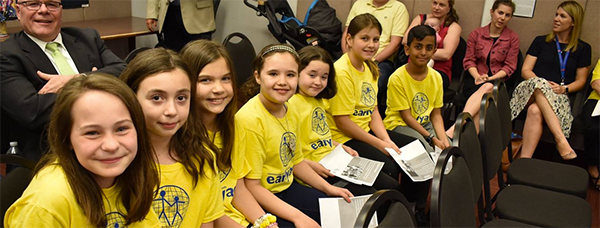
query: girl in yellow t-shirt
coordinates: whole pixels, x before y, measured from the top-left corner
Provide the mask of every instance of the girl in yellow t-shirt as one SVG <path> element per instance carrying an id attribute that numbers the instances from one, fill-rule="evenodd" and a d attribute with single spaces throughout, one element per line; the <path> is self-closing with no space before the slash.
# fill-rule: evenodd
<path id="1" fill-rule="evenodd" d="M 274 216 L 266 214 L 245 186 L 243 178 L 250 172 L 250 167 L 245 158 L 245 143 L 244 132 L 236 130 L 234 118 L 238 108 L 237 97 L 236 78 L 231 67 L 233 65 L 230 56 L 222 46 L 213 41 L 203 40 L 198 40 L 187 44 L 181 51 L 181 56 L 189 65 L 194 75 L 198 75 L 198 80 L 196 84 L 196 95 L 201 114 L 201 120 L 207 129 L 212 141 L 218 149 L 216 155 L 221 185 L 221 193 L 224 203 L 225 215 L 215 221 L 215 227 L 247 227 L 250 221 L 257 225 L 262 221 L 272 216 L 271 220 L 276 220 Z"/>
<path id="2" fill-rule="evenodd" d="M 11 227 L 161 227 L 158 219 L 150 212 L 153 192 L 159 181 L 149 140 L 146 133 L 143 112 L 133 92 L 122 82 L 112 76 L 101 73 L 93 73 L 88 77 L 80 77 L 70 80 L 59 93 L 51 115 L 48 132 L 49 152 L 41 160 L 39 164 L 40 168 L 23 194 L 6 212 L 4 226 Z"/>
<path id="3" fill-rule="evenodd" d="M 214 220 L 224 215 L 219 181 L 215 166 L 215 158 L 211 151 L 217 151 L 216 147 L 211 143 L 205 128 L 202 123 L 196 99 L 196 87 L 192 85 L 197 82 L 197 75 L 192 73 L 188 66 L 174 51 L 158 48 L 142 52 L 132 60 L 122 74 L 121 79 L 133 89 L 143 109 L 147 126 L 160 169 L 161 179 L 160 187 L 156 189 L 152 208 L 164 227 L 212 227 Z"/>
<path id="4" fill-rule="evenodd" d="M 288 107 L 287 100 L 295 94 L 298 81 L 298 55 L 290 45 L 284 44 L 275 44 L 263 48 L 254 61 L 253 65 L 254 77 L 256 83 L 260 85 L 260 93 L 248 101 L 236 114 L 235 120 L 240 130 L 245 132 L 246 158 L 251 165 L 252 169 L 245 178 L 245 184 L 258 202 L 265 210 L 274 213 L 278 216 L 278 224 L 282 227 L 318 227 L 320 220 L 318 198 L 326 195 L 343 197 L 348 201 L 352 195 L 348 190 L 330 185 L 313 170 L 303 159 L 300 139 L 300 118 L 296 110 Z M 294 182 L 294 176 L 315 188 L 310 188 Z"/>
<path id="5" fill-rule="evenodd" d="M 289 101 L 291 108 L 297 110 L 302 118 L 301 123 L 301 135 L 300 139 L 302 146 L 302 153 L 307 163 L 330 184 L 346 188 L 356 195 L 372 194 L 378 189 L 395 189 L 399 188 L 398 181 L 386 174 L 381 173 L 375 182 L 372 187 L 363 185 L 352 184 L 335 177 L 318 162 L 324 157 L 330 153 L 338 143 L 332 139 L 331 132 L 329 127 L 332 120 L 328 99 L 332 98 L 336 94 L 337 88 L 335 81 L 335 71 L 332 58 L 324 49 L 314 46 L 306 46 L 299 51 L 300 65 L 300 70 L 298 86 L 298 91 Z M 354 156 L 358 156 L 357 152 L 346 145 L 342 145 L 345 151 Z"/>
<path id="6" fill-rule="evenodd" d="M 392 149 L 400 154 L 399 146 L 403 146 L 415 140 L 414 138 L 396 133 L 385 129 L 381 116 L 377 108 L 377 89 L 378 69 L 376 64 L 371 60 L 378 49 L 381 26 L 375 17 L 370 14 L 361 14 L 352 19 L 347 29 L 346 42 L 349 48 L 347 52 L 334 63 L 336 74 L 336 81 L 338 88 L 337 94 L 331 100 L 331 110 L 335 124 L 331 126 L 333 140 L 351 147 L 357 151 L 362 157 L 384 162 L 382 171 L 396 179 L 400 178 L 402 191 L 409 201 L 416 202 L 417 209 L 425 209 L 429 186 L 429 182 L 413 182 L 401 169 L 385 149 Z"/>

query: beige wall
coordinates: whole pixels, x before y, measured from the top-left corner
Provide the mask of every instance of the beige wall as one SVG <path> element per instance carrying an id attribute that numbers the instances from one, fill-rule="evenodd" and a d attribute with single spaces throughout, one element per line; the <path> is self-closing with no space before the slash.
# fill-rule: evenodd
<path id="1" fill-rule="evenodd" d="M 508 26 L 519 34 L 521 42 L 520 49 L 525 54 L 530 44 L 536 36 L 549 33 L 551 29 L 553 17 L 555 13 L 556 7 L 564 0 L 537 0 L 533 18 L 514 17 L 510 22 Z M 577 0 L 584 8 L 586 12 L 581 39 L 592 45 L 592 67 L 600 57 L 600 0 Z M 456 0 L 455 7 L 459 16 L 459 23 L 462 28 L 461 36 L 466 39 L 471 31 L 480 26 L 484 9 L 485 0 Z M 412 19 L 418 14 L 430 12 L 430 1 L 426 0 L 397 0 L 404 3 Z M 329 4 L 337 10 L 338 17 L 344 23 L 352 3 L 357 0 L 328 0 Z M 298 0 L 298 11 L 302 16 L 312 1 L 310 0 Z"/>

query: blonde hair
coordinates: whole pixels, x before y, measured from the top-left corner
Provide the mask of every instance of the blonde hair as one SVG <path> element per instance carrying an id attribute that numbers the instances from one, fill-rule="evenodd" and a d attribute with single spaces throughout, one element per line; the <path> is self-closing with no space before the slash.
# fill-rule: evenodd
<path id="1" fill-rule="evenodd" d="M 565 1 L 560 4 L 556 9 L 562 8 L 572 18 L 574 26 L 570 32 L 567 46 L 564 51 L 576 51 L 577 49 L 579 38 L 581 33 L 581 29 L 583 22 L 584 15 L 584 11 L 582 7 L 578 2 L 574 1 Z M 556 36 L 555 32 L 553 31 L 546 36 L 546 42 L 551 42 Z"/>

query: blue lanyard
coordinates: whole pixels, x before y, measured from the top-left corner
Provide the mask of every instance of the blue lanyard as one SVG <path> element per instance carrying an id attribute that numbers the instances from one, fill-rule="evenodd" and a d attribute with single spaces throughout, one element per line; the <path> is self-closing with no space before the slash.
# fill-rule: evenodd
<path id="1" fill-rule="evenodd" d="M 570 52 L 570 50 L 566 52 L 564 59 L 563 58 L 561 48 L 557 38 L 555 38 L 558 54 L 560 66 L 561 74 L 561 86 L 564 86 L 565 75 L 565 71 L 567 62 Z"/>

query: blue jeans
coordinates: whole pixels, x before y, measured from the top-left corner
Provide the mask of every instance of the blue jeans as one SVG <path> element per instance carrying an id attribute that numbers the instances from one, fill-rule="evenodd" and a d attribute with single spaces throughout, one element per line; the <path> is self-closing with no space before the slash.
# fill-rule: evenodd
<path id="1" fill-rule="evenodd" d="M 387 87 L 389 79 L 392 73 L 396 70 L 395 66 L 393 62 L 389 60 L 386 60 L 379 63 L 378 65 L 380 73 L 378 81 L 378 92 L 377 99 L 378 109 L 382 118 L 385 118 L 385 111 L 387 107 Z"/>

